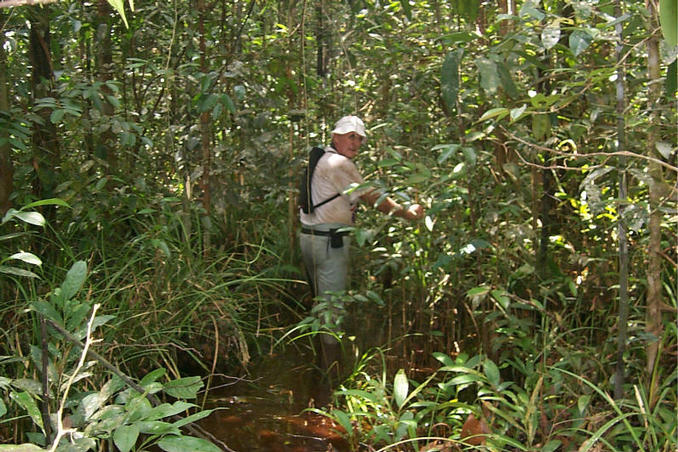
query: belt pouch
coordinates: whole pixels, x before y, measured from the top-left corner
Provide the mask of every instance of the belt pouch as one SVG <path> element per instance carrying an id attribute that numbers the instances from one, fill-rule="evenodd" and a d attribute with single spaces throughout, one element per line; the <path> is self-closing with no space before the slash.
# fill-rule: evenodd
<path id="1" fill-rule="evenodd" d="M 332 248 L 342 248 L 343 246 L 343 234 L 338 232 L 337 233 L 337 229 L 332 229 L 328 232 L 330 232 L 330 244 Z"/>

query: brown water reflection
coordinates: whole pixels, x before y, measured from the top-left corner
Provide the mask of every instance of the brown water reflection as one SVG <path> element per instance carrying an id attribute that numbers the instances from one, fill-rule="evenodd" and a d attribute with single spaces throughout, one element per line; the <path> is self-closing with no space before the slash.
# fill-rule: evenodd
<path id="1" fill-rule="evenodd" d="M 215 412 L 202 422 L 202 426 L 237 452 L 308 452 L 347 451 L 348 447 L 337 431 L 338 427 L 326 417 L 303 410 L 309 407 L 324 405 L 329 399 L 329 388 L 311 356 L 298 350 L 288 350 L 282 354 L 268 356 L 250 370 L 250 377 L 235 384 L 210 392 L 206 408 L 218 408 Z"/>

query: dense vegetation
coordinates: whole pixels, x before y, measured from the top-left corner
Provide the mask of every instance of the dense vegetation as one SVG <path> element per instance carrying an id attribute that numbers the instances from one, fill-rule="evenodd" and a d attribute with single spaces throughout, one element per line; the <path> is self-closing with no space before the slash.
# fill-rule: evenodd
<path id="1" fill-rule="evenodd" d="M 309 146 L 327 141 L 328 127 L 343 114 L 359 114 L 369 127 L 369 139 L 357 160 L 368 180 L 402 201 L 425 204 L 428 218 L 414 225 L 362 209 L 354 232 L 354 285 L 344 302 L 347 330 L 360 357 L 335 395 L 334 408 L 326 413 L 342 425 L 353 449 L 409 450 L 487 447 L 491 450 L 624 450 L 667 451 L 676 449 L 676 259 L 676 3 L 671 0 L 556 0 L 268 1 L 4 1 L 0 2 L 0 202 L 3 214 L 0 236 L 0 331 L 0 443 L 33 443 L 22 450 L 140 450 L 156 443 L 162 450 L 227 450 L 228 438 L 212 438 L 193 423 L 210 412 L 201 408 L 205 391 L 220 374 L 235 375 L 276 347 L 307 347 L 305 333 L 323 330 L 322 306 L 311 315 L 296 248 L 295 181 Z M 461 428 L 476 418 L 475 431 Z"/>

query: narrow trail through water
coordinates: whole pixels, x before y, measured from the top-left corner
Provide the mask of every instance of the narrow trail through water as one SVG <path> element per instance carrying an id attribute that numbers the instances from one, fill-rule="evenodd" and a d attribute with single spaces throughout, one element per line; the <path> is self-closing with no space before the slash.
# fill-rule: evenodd
<path id="1" fill-rule="evenodd" d="M 290 348 L 280 354 L 262 358 L 250 371 L 250 377 L 231 385 L 211 391 L 205 408 L 217 408 L 214 412 L 200 424 L 236 452 L 325 452 L 330 451 L 343 452 L 349 449 L 336 428 L 329 418 L 304 410 L 313 406 L 319 406 L 329 399 L 330 391 L 319 369 L 314 364 L 314 357 L 309 353 L 303 353 L 296 349 Z"/>

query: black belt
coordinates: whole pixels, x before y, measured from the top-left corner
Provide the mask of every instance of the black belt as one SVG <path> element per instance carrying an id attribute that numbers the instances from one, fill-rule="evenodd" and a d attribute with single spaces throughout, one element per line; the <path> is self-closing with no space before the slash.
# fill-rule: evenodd
<path id="1" fill-rule="evenodd" d="M 301 228 L 301 233 L 319 236 L 323 236 L 330 237 L 329 244 L 332 248 L 343 248 L 343 236 L 348 235 L 349 231 L 338 231 L 339 228 L 336 228 L 328 230 L 316 230 L 304 227 Z"/>
<path id="2" fill-rule="evenodd" d="M 302 227 L 301 229 L 301 233 L 322 236 L 334 236 L 339 235 L 341 236 L 348 235 L 349 231 L 338 231 L 338 229 L 324 230 L 318 230 Z"/>

